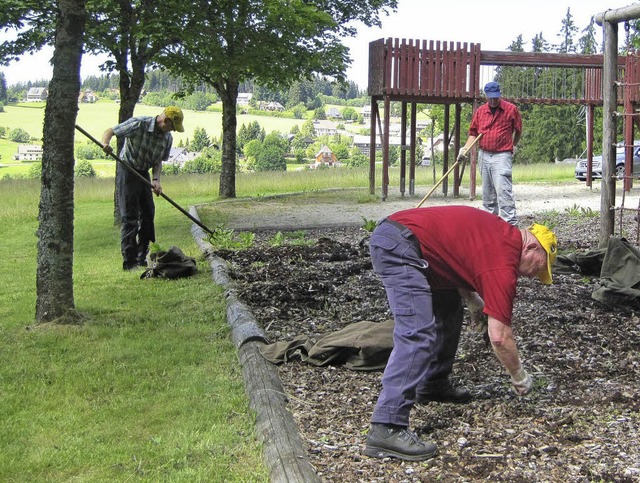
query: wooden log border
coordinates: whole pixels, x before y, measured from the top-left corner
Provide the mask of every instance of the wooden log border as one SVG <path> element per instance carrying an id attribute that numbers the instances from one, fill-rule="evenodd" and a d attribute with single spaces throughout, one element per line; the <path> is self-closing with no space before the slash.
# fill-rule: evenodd
<path id="1" fill-rule="evenodd" d="M 231 337 L 237 349 L 245 383 L 245 389 L 252 409 L 256 415 L 256 434 L 264 449 L 263 454 L 265 462 L 269 470 L 271 483 L 320 483 L 321 481 L 307 456 L 299 430 L 287 406 L 288 400 L 275 366 L 264 358 L 259 351 L 260 346 L 267 342 L 266 333 L 252 314 L 251 309 L 238 298 L 235 286 L 228 275 L 228 263 L 212 254 L 212 247 L 206 240 L 206 234 L 195 222 L 192 226 L 192 234 L 198 246 L 210 263 L 213 281 L 225 289 L 227 323 L 231 326 Z M 196 208 L 191 206 L 190 214 L 199 220 Z"/>

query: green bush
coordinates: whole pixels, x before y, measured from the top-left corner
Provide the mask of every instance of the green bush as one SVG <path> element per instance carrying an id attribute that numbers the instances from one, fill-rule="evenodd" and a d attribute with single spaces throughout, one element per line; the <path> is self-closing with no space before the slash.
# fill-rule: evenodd
<path id="1" fill-rule="evenodd" d="M 10 140 L 14 142 L 21 143 L 26 143 L 30 141 L 31 137 L 28 132 L 21 128 L 17 128 L 12 130 L 11 131 L 9 137 Z"/>
<path id="2" fill-rule="evenodd" d="M 83 160 L 79 160 L 75 165 L 75 178 L 92 178 L 96 177 L 96 173 L 91 163 L 85 159 Z"/>
<path id="3" fill-rule="evenodd" d="M 87 142 L 86 144 L 75 147 L 75 155 L 77 159 L 90 160 L 99 159 L 103 159 L 106 155 L 99 146 L 92 142 Z"/>
<path id="4" fill-rule="evenodd" d="M 175 175 L 180 174 L 181 170 L 180 166 L 176 164 L 170 163 L 163 163 L 162 168 L 162 175 Z"/>
<path id="5" fill-rule="evenodd" d="M 27 176 L 28 179 L 37 179 L 41 178 L 42 172 L 42 164 L 41 162 L 37 162 L 32 165 L 29 169 Z"/>

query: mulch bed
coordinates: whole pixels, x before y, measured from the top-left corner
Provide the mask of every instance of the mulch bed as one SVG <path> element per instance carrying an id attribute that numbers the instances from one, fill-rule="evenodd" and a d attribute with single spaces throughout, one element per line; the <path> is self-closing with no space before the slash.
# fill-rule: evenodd
<path id="1" fill-rule="evenodd" d="M 598 286 L 599 278 L 575 274 L 556 275 L 552 287 L 524 278 L 519 283 L 513 324 L 524 365 L 535 378 L 535 391 L 522 399 L 512 394 L 508 377 L 481 336 L 464 327 L 452 378 L 472 390 L 475 399 L 466 405 L 440 404 L 417 405 L 412 412 L 411 426 L 421 437 L 438 443 L 440 455 L 421 464 L 369 458 L 362 455 L 370 416 L 380 389 L 381 372 L 355 372 L 340 366 L 316 367 L 295 360 L 279 366 L 280 375 L 311 462 L 324 482 L 354 482 L 495 481 L 506 482 L 640 482 L 640 337 L 639 308 L 629 306 L 605 307 L 590 297 Z M 368 234 L 361 228 L 306 230 L 303 245 L 294 244 L 301 239 L 271 232 L 258 232 L 253 248 L 237 251 L 215 251 L 216 255 L 227 260 L 240 298 L 249 305 L 272 341 L 289 340 L 298 335 L 318 337 L 360 320 L 381 321 L 391 318 L 382 284 L 372 271 L 368 253 Z M 590 213 L 549 213 L 536 217 L 552 225 L 558 236 L 562 253 L 596 248 L 599 220 Z M 637 226 L 631 217 L 623 222 L 627 236 L 634 243 Z"/>

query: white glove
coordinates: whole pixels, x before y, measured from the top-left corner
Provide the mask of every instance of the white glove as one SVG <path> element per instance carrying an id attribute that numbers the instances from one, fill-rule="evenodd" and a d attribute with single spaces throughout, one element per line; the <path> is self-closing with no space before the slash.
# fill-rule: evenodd
<path id="1" fill-rule="evenodd" d="M 467 151 L 465 148 L 461 148 L 457 157 L 457 161 L 461 162 L 466 160 L 467 158 Z"/>
<path id="2" fill-rule="evenodd" d="M 511 375 L 511 380 L 515 393 L 520 396 L 523 396 L 529 393 L 532 387 L 533 379 L 527 372 L 524 368 L 520 367 L 520 369 Z"/>

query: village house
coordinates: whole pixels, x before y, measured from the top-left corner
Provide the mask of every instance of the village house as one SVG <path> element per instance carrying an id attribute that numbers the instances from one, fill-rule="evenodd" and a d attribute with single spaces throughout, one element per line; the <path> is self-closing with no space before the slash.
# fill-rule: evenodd
<path id="1" fill-rule="evenodd" d="M 98 99 L 96 95 L 94 94 L 92 90 L 88 89 L 80 92 L 78 101 L 82 103 L 95 103 Z"/>
<path id="2" fill-rule="evenodd" d="M 326 115 L 330 118 L 338 119 L 342 119 L 342 115 L 338 109 L 334 107 L 330 107 Z"/>
<path id="3" fill-rule="evenodd" d="M 31 87 L 28 91 L 26 101 L 29 102 L 37 102 L 46 101 L 48 94 L 48 90 L 43 87 Z"/>
<path id="4" fill-rule="evenodd" d="M 261 107 L 259 107 L 263 110 L 270 111 L 276 111 L 281 112 L 285 110 L 284 106 L 283 105 L 277 102 L 274 101 L 266 103 L 261 103 Z"/>
<path id="5" fill-rule="evenodd" d="M 14 160 L 23 161 L 37 161 L 42 160 L 43 150 L 42 145 L 26 144 L 19 144 L 17 153 L 13 155 Z"/>
<path id="6" fill-rule="evenodd" d="M 186 161 L 192 160 L 199 156 L 200 152 L 188 152 L 187 148 L 181 147 L 172 147 L 170 151 L 169 158 L 165 163 L 176 165 L 180 167 L 184 165 Z"/>
<path id="7" fill-rule="evenodd" d="M 252 93 L 238 93 L 237 101 L 237 105 L 241 106 L 245 106 L 249 105 L 253 95 Z"/>
<path id="8" fill-rule="evenodd" d="M 337 161 L 337 159 L 335 155 L 329 147 L 325 145 L 323 145 L 319 152 L 315 156 L 315 162 L 309 166 L 312 170 L 322 166 L 326 166 L 331 167 L 341 165 Z"/>
<path id="9" fill-rule="evenodd" d="M 369 157 L 370 151 L 370 135 L 353 135 L 353 145 L 358 148 L 361 153 Z M 397 147 L 401 146 L 401 140 L 399 136 L 389 136 L 389 147 Z M 376 136 L 376 144 L 375 149 L 377 151 L 382 149 L 379 136 Z M 420 140 L 416 141 L 419 145 Z"/>
<path id="10" fill-rule="evenodd" d="M 314 120 L 313 123 L 315 132 L 317 136 L 329 135 L 333 135 L 337 134 L 337 123 L 332 121 L 324 120 Z"/>

